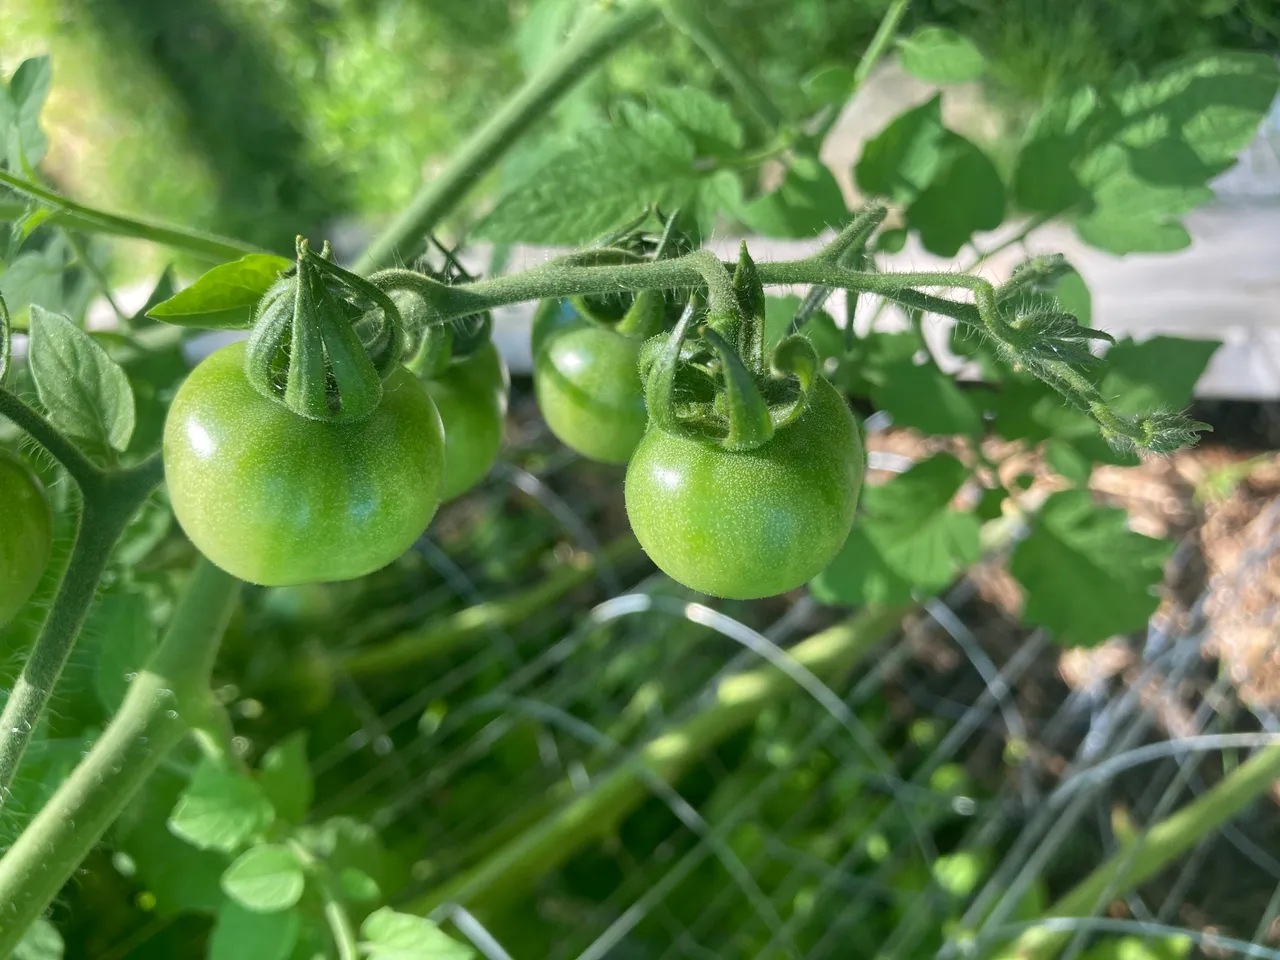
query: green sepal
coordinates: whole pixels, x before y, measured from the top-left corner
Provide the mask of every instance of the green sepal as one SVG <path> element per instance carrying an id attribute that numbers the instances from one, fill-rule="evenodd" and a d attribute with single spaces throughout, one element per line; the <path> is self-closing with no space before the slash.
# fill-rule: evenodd
<path id="1" fill-rule="evenodd" d="M 675 327 L 664 340 L 654 342 L 662 344 L 656 351 L 648 344 L 642 353 L 641 371 L 645 384 L 645 399 L 650 421 L 654 426 L 669 432 L 679 432 L 680 424 L 675 407 L 676 378 L 681 364 L 683 350 L 688 333 L 701 309 L 700 298 L 696 296 L 691 298 Z"/>
<path id="2" fill-rule="evenodd" d="M 806 408 L 817 376 L 819 360 L 815 349 L 806 336 L 791 336 L 782 340 L 775 348 L 771 357 L 771 373 L 775 378 L 784 379 L 794 376 L 798 384 L 797 396 L 789 403 L 773 407 L 769 411 L 774 430 L 781 429 L 799 418 Z"/>
<path id="3" fill-rule="evenodd" d="M 763 284 L 744 240 L 740 245 L 739 256 L 733 277 L 733 284 L 741 316 L 739 321 L 737 342 L 738 354 L 749 370 L 757 374 L 765 373 L 764 354 L 765 294 Z"/>
<path id="4" fill-rule="evenodd" d="M 717 396 L 718 406 L 721 398 L 727 407 L 728 433 L 720 442 L 724 448 L 731 451 L 745 451 L 755 449 L 767 443 L 774 433 L 774 426 L 769 409 L 751 373 L 731 345 L 707 324 L 700 329 L 701 336 L 712 346 L 720 360 L 724 388 L 724 393 Z"/>
<path id="5" fill-rule="evenodd" d="M 428 326 L 421 333 L 417 348 L 405 365 L 409 370 L 422 379 L 432 379 L 440 376 L 448 366 L 452 358 L 452 349 L 454 337 L 452 324 L 446 323 Z"/>

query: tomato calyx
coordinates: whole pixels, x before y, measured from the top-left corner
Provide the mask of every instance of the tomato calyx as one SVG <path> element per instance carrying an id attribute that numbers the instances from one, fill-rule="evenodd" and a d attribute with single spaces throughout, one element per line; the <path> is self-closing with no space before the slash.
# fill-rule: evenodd
<path id="1" fill-rule="evenodd" d="M 429 304 L 421 291 L 407 286 L 393 288 L 388 291 L 401 313 L 403 319 L 409 358 L 404 365 L 421 378 L 434 379 L 444 374 L 452 362 L 460 362 L 474 355 L 490 342 L 492 329 L 492 312 L 485 311 L 456 318 L 442 323 L 431 321 Z M 420 257 L 413 266 L 413 272 L 426 281 L 444 285 L 474 282 L 477 278 L 466 270 L 457 258 L 455 251 L 447 248 L 432 236 L 432 241 L 443 257 L 443 265 L 436 267 L 427 255 Z"/>
<path id="2" fill-rule="evenodd" d="M 304 237 L 296 238 L 296 263 L 270 288 L 257 305 L 245 358 L 245 373 L 250 384 L 260 395 L 282 404 L 297 415 L 314 420 L 349 422 L 364 419 L 378 407 L 382 397 L 382 380 L 397 368 L 403 351 L 402 317 L 394 301 L 378 287 L 336 265 L 328 241 L 317 255 Z"/>
<path id="3" fill-rule="evenodd" d="M 650 341 L 640 360 L 650 418 L 659 429 L 710 440 L 731 451 L 749 451 L 767 444 L 777 431 L 796 421 L 806 409 L 817 377 L 817 353 L 805 336 L 792 335 L 767 351 L 764 338 L 765 302 L 762 283 L 744 243 L 732 281 L 721 264 L 709 257 L 707 269 L 725 274 L 709 280 L 709 298 L 704 307 L 700 293 L 692 297 L 669 337 Z"/>

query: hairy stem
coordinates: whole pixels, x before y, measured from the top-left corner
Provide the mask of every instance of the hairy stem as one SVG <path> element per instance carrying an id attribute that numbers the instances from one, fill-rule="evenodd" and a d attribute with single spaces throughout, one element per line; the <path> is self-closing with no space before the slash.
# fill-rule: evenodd
<path id="1" fill-rule="evenodd" d="M 93 495 L 105 476 L 104 472 L 91 461 L 70 441 L 65 437 L 42 416 L 14 394 L 0 387 L 0 416 L 6 417 L 32 437 L 62 465 L 76 482 L 87 498 Z"/>
<path id="2" fill-rule="evenodd" d="M 659 13 L 652 0 L 632 0 L 589 12 L 578 31 L 546 67 L 534 75 L 456 151 L 446 168 L 426 185 L 388 229 L 371 244 L 354 266 L 355 272 L 362 273 L 411 259 L 421 248 L 424 238 L 465 196 L 481 178 L 522 135 L 604 59 L 636 37 Z"/>
<path id="3" fill-rule="evenodd" d="M 1074 888 L 1046 911 L 1044 918 L 1070 918 L 1094 916 L 1112 900 L 1121 898 L 1169 866 L 1173 861 L 1219 829 L 1270 788 L 1280 777 L 1280 746 L 1271 746 L 1263 749 L 1196 799 L 1127 842 Z M 1031 960 L 1051 960 L 1071 937 L 1071 932 L 1033 928 L 1018 937 L 1012 953 L 1001 954 Z"/>
<path id="4" fill-rule="evenodd" d="M 177 228 L 144 220 L 102 212 L 75 202 L 40 185 L 0 170 L 0 184 L 55 211 L 54 223 L 84 232 L 105 234 L 145 240 L 191 253 L 218 262 L 239 259 L 247 254 L 264 252 L 259 248 L 230 238 Z"/>
<path id="5" fill-rule="evenodd" d="M 100 476 L 95 487 L 86 492 L 75 545 L 51 609 L 21 673 L 0 713 L 0 809 L 4 804 L 21 761 L 83 625 L 115 543 L 139 507 L 162 478 L 158 458 L 134 470 Z"/>
<path id="6" fill-rule="evenodd" d="M 149 666 L 132 682 L 121 708 L 88 754 L 35 817 L 0 861 L 0 957 L 9 957 L 31 923 L 41 915 L 69 877 L 144 782 L 193 724 L 202 723 L 209 701 L 208 684 L 217 648 L 238 596 L 239 582 L 202 559 Z"/>

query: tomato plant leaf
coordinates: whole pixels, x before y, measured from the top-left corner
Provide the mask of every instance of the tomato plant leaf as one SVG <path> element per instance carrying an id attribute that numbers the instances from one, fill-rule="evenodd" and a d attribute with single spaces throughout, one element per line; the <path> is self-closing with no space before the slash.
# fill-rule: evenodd
<path id="1" fill-rule="evenodd" d="M 370 960 L 470 960 L 477 955 L 472 948 L 449 937 L 433 922 L 425 918 L 396 912 L 388 907 L 383 907 L 371 914 L 361 926 L 362 948 Z"/>
<path id="2" fill-rule="evenodd" d="M 224 873 L 221 880 L 222 889 L 231 898 L 247 909 L 266 913 L 286 910 L 296 904 L 302 896 L 306 880 L 302 864 L 295 852 L 284 845 L 262 844 L 245 851 Z"/>
<path id="3" fill-rule="evenodd" d="M 933 591 L 945 586 L 959 571 L 978 559 L 980 522 L 974 515 L 951 510 L 949 503 L 970 475 L 970 469 L 950 454 L 939 454 L 920 462 L 882 486 L 868 488 L 863 495 L 863 515 L 838 556 L 813 582 L 814 597 L 824 602 L 848 604 L 905 602 L 916 590 Z"/>
<path id="4" fill-rule="evenodd" d="M 794 238 L 811 237 L 830 227 L 837 227 L 847 219 L 848 211 L 842 192 L 831 171 L 814 156 L 801 155 L 790 165 L 780 186 L 775 190 L 751 201 L 739 213 L 748 226 L 766 236 Z"/>
<path id="5" fill-rule="evenodd" d="M 52 423 L 72 437 L 85 441 L 97 452 L 126 450 L 136 424 L 133 393 L 125 372 L 92 337 L 64 316 L 33 306 L 31 313 L 29 364 L 39 397 Z"/>
<path id="6" fill-rule="evenodd" d="M 689 136 L 698 154 L 722 157 L 733 156 L 744 144 L 744 132 L 732 109 L 727 103 L 696 87 L 668 87 L 656 90 L 652 97 L 658 110 Z"/>
<path id="7" fill-rule="evenodd" d="M 476 233 L 496 242 L 520 242 L 573 245 L 587 242 L 637 214 L 651 204 L 678 207 L 694 197 L 701 182 L 712 172 L 699 167 L 693 141 L 670 119 L 652 110 L 624 112 L 615 124 L 591 126 L 539 157 L 531 172 L 501 197 L 492 211 L 477 224 Z"/>
<path id="8" fill-rule="evenodd" d="M 898 203 L 909 203 L 928 187 L 941 165 L 947 132 L 941 123 L 941 96 L 935 96 L 927 102 L 900 115 L 875 137 L 866 144 L 855 168 L 856 181 L 860 189 L 867 194 L 886 197 Z"/>
<path id="9" fill-rule="evenodd" d="M 301 823 L 306 817 L 311 805 L 314 787 L 307 759 L 305 730 L 290 735 L 267 751 L 263 758 L 259 775 L 259 783 L 279 818 L 295 824 Z"/>
<path id="10" fill-rule="evenodd" d="M 248 909 L 231 899 L 227 899 L 219 909 L 209 942 L 208 960 L 287 960 L 293 953 L 301 925 L 301 919 L 297 911 L 287 910 L 266 913 Z"/>
<path id="11" fill-rule="evenodd" d="M 7 154 L 0 150 L 0 161 L 6 158 L 11 169 L 18 170 L 33 168 L 44 158 L 49 143 L 39 124 L 40 115 L 51 87 L 52 71 L 50 56 L 44 55 L 24 60 L 14 73 L 6 89 L 0 84 L 0 145 L 7 149 Z"/>
<path id="12" fill-rule="evenodd" d="M 1023 619 L 1051 630 L 1064 646 L 1092 646 L 1116 635 L 1142 629 L 1159 604 L 1155 589 L 1162 577 L 1162 566 L 1172 549 L 1171 543 L 1130 532 L 1125 511 L 1095 504 L 1087 491 L 1073 490 L 1055 494 L 1046 500 L 1036 517 L 1032 533 L 1014 549 L 1009 570 L 1027 592 Z"/>
<path id="13" fill-rule="evenodd" d="M 355 902 L 368 902 L 378 900 L 381 896 L 381 890 L 376 880 L 368 874 L 358 869 L 349 867 L 342 870 L 339 875 L 339 884 L 346 899 Z"/>
<path id="14" fill-rule="evenodd" d="M 1046 443 L 1043 452 L 1046 464 L 1055 472 L 1079 488 L 1087 485 L 1092 472 L 1092 463 L 1072 445 L 1062 439 L 1054 439 Z"/>
<path id="15" fill-rule="evenodd" d="M 64 956 L 64 942 L 59 932 L 50 921 L 43 917 L 39 917 L 32 923 L 15 949 L 12 960 L 61 960 Z"/>
<path id="16" fill-rule="evenodd" d="M 383 889 L 388 889 L 386 855 L 377 833 L 371 825 L 346 817 L 335 817 L 317 825 L 303 825 L 296 830 L 295 837 L 307 850 L 327 864 L 329 868 L 340 875 L 347 870 L 357 871 L 371 878 Z"/>
<path id="17" fill-rule="evenodd" d="M 14 328 L 21 329 L 29 325 L 29 307 L 33 304 L 62 307 L 64 301 L 63 274 L 65 266 L 65 249 L 59 237 L 41 250 L 25 250 L 8 261 L 0 275 L 0 293 L 6 301 Z"/>
<path id="18" fill-rule="evenodd" d="M 918 28 L 911 36 L 899 41 L 899 53 L 902 66 L 910 74 L 929 83 L 946 84 L 960 83 L 978 79 L 986 72 L 986 60 L 980 50 L 967 38 L 948 28 L 933 26 Z"/>
<path id="19" fill-rule="evenodd" d="M 271 824 L 274 818 L 274 811 L 262 788 L 252 779 L 227 769 L 205 758 L 197 767 L 187 787 L 182 793 L 168 821 L 170 831 L 198 848 L 233 852 Z"/>
<path id="20" fill-rule="evenodd" d="M 871 388 L 871 398 L 876 407 L 890 414 L 897 425 L 913 427 L 929 434 L 942 435 L 976 435 L 982 428 L 982 419 L 952 378 L 941 371 L 934 363 L 916 364 L 908 358 L 886 368 L 882 383 Z"/>
<path id="21" fill-rule="evenodd" d="M 999 174 L 991 160 L 977 147 L 965 138 L 948 131 L 942 142 L 943 155 L 936 174 L 907 210 L 908 225 L 919 233 L 922 243 L 927 250 L 940 256 L 953 257 L 977 231 L 994 229 L 1004 221 L 1005 189 Z"/>
<path id="22" fill-rule="evenodd" d="M 96 640 L 98 649 L 94 671 L 94 687 L 103 706 L 109 713 L 114 713 L 121 704 L 132 678 L 145 666 L 155 647 L 155 632 L 150 620 L 147 599 L 142 593 L 112 591 L 104 595 L 91 615 L 85 631 Z"/>
<path id="23" fill-rule="evenodd" d="M 1221 345 L 1219 341 L 1157 336 L 1138 343 L 1130 338 L 1123 339 L 1108 351 L 1100 388 L 1103 394 L 1116 409 L 1128 415 L 1156 409 L 1181 410 L 1191 402 L 1194 388 L 1214 354 Z"/>
<path id="24" fill-rule="evenodd" d="M 291 260 L 268 254 L 250 254 L 238 260 L 216 266 L 204 274 L 190 286 L 148 309 L 147 316 L 170 324 L 210 329 L 248 329 L 251 325 L 253 308 L 284 270 L 293 264 Z"/>

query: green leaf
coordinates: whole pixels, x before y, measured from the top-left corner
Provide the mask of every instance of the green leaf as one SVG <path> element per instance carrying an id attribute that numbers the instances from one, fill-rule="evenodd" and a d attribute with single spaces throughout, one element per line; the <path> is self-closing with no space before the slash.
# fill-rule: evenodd
<path id="1" fill-rule="evenodd" d="M 830 227 L 837 227 L 847 219 L 848 211 L 840 188 L 831 171 L 814 156 L 800 155 L 789 167 L 782 183 L 777 189 L 748 203 L 741 212 L 742 219 L 751 228 L 767 236 L 797 238 L 811 237 Z"/>
<path id="2" fill-rule="evenodd" d="M 638 214 L 653 203 L 669 208 L 684 205 L 696 195 L 698 186 L 712 171 L 697 165 L 697 154 L 691 138 L 668 118 L 656 112 L 625 111 L 613 125 L 590 127 L 542 158 L 527 176 L 500 198 L 492 211 L 477 226 L 477 233 L 493 241 L 575 245 L 588 242 Z"/>
<path id="3" fill-rule="evenodd" d="M 149 309 L 146 315 L 170 324 L 209 329 L 248 329 L 251 325 L 253 308 L 284 270 L 292 266 L 292 261 L 275 255 L 251 254 L 236 261 L 219 265 L 205 273 L 192 285 Z"/>
<path id="4" fill-rule="evenodd" d="M 345 817 L 336 817 L 317 825 L 303 825 L 296 830 L 295 837 L 311 854 L 324 861 L 331 870 L 341 875 L 348 870 L 361 873 L 369 877 L 383 889 L 390 889 L 385 852 L 373 826 Z"/>
<path id="5" fill-rule="evenodd" d="M 266 913 L 286 910 L 298 903 L 302 895 L 306 881 L 302 863 L 292 850 L 282 845 L 264 844 L 250 848 L 233 863 L 222 876 L 221 885 L 225 893 L 247 909 Z"/>
<path id="6" fill-rule="evenodd" d="M 999 174 L 991 160 L 975 145 L 957 134 L 947 132 L 942 142 L 943 156 L 936 174 L 907 210 L 907 220 L 910 227 L 917 230 L 926 249 L 940 256 L 953 257 L 971 238 L 974 232 L 997 228 L 1004 221 L 1005 189 Z"/>
<path id="7" fill-rule="evenodd" d="M 866 145 L 855 169 L 857 185 L 866 194 L 887 197 L 898 203 L 910 203 L 929 186 L 942 163 L 947 132 L 942 125 L 939 96 L 934 96 L 931 100 L 900 115 Z"/>
<path id="8" fill-rule="evenodd" d="M 905 228 L 894 228 L 884 230 L 876 236 L 875 247 L 876 251 L 881 253 L 892 254 L 900 252 L 904 249 L 909 231 Z"/>
<path id="9" fill-rule="evenodd" d="M 205 758 L 197 767 L 188 786 L 182 793 L 168 822 L 170 831 L 198 848 L 234 852 L 271 824 L 274 818 L 274 811 L 262 788 L 253 780 Z"/>
<path id="10" fill-rule="evenodd" d="M 900 58 L 902 65 L 907 72 L 926 82 L 940 84 L 961 83 L 978 79 L 986 72 L 986 60 L 982 53 L 969 39 L 945 27 L 927 26 L 918 29 L 909 37 L 899 41 Z"/>
<path id="11" fill-rule="evenodd" d="M 1015 548 L 1010 564 L 1011 573 L 1027 592 L 1023 620 L 1049 629 L 1063 646 L 1092 646 L 1116 635 L 1143 629 L 1160 602 L 1155 590 L 1162 577 L 1162 566 L 1172 549 L 1172 543 L 1143 536 L 1128 530 L 1125 510 L 1095 504 L 1087 490 L 1058 492 L 1046 500 L 1035 520 L 1033 532 Z"/>
<path id="12" fill-rule="evenodd" d="M 1061 309 L 1075 316 L 1081 325 L 1090 327 L 1092 319 L 1092 303 L 1091 294 L 1085 282 L 1079 273 L 1074 270 L 1065 274 L 1056 284 L 1052 294 Z"/>
<path id="13" fill-rule="evenodd" d="M 6 152 L 0 152 L 0 162 L 6 159 L 10 168 L 16 170 L 32 169 L 44 158 L 49 141 L 39 126 L 39 118 L 51 86 L 51 58 L 46 55 L 25 60 L 17 69 L 9 82 L 7 91 L 0 85 L 0 145 Z"/>
<path id="14" fill-rule="evenodd" d="M 653 96 L 655 104 L 659 111 L 691 138 L 698 154 L 722 157 L 732 156 L 743 146 L 744 136 L 742 127 L 727 103 L 696 87 L 685 86 L 663 88 L 656 91 Z"/>
<path id="15" fill-rule="evenodd" d="M 64 953 L 64 943 L 60 934 L 50 921 L 43 917 L 39 917 L 30 926 L 16 947 L 13 956 L 13 960 L 62 960 Z"/>
<path id="16" fill-rule="evenodd" d="M 383 907 L 371 914 L 361 926 L 362 948 L 370 960 L 470 960 L 477 955 L 472 948 L 449 937 L 433 922 L 424 918 L 397 912 L 388 907 Z"/>
<path id="17" fill-rule="evenodd" d="M 849 604 L 906 602 L 915 591 L 933 592 L 949 583 L 959 571 L 978 559 L 980 521 L 973 515 L 952 510 L 948 505 L 970 474 L 970 470 L 950 454 L 939 454 L 921 462 L 883 486 L 868 488 L 863 495 L 863 513 L 841 552 L 812 584 L 815 597 L 823 602 Z"/>
<path id="18" fill-rule="evenodd" d="M 1135 414 L 1157 410 L 1183 410 L 1191 401 L 1194 388 L 1214 354 L 1221 345 L 1219 341 L 1156 336 L 1140 343 L 1126 337 L 1108 351 L 1100 391 L 1122 413 Z"/>
<path id="19" fill-rule="evenodd" d="M 229 898 L 219 910 L 209 941 L 208 960 L 287 960 L 291 955 L 299 936 L 300 918 L 297 912 L 290 910 L 265 913 L 247 909 Z"/>
<path id="20" fill-rule="evenodd" d="M 1052 470 L 1078 487 L 1087 486 L 1092 470 L 1092 463 L 1074 447 L 1065 441 L 1054 439 L 1045 444 L 1044 451 L 1045 461 Z"/>
<path id="21" fill-rule="evenodd" d="M 150 310 L 174 296 L 177 292 L 176 282 L 173 267 L 170 265 L 165 267 L 158 281 L 144 304 L 130 319 L 130 323 L 134 328 L 151 325 L 152 320 L 148 315 Z"/>
<path id="22" fill-rule="evenodd" d="M 981 418 L 951 377 L 945 374 L 931 362 L 918 365 L 908 359 L 886 368 L 882 384 L 871 389 L 871 399 L 877 408 L 890 414 L 897 425 L 914 427 L 928 434 L 939 435 L 975 435 L 983 429 Z"/>
<path id="23" fill-rule="evenodd" d="M 1085 87 L 1045 103 L 1030 122 L 1016 162 L 1012 182 L 1012 198 L 1024 211 L 1055 215 L 1074 206 L 1087 198 L 1087 191 L 1078 178 L 1073 166 L 1086 150 L 1088 139 L 1098 126 L 1109 105 L 1103 103 L 1092 88 Z"/>
<path id="24" fill-rule="evenodd" d="M 20 329 L 29 325 L 28 308 L 33 304 L 61 306 L 64 300 L 63 279 L 65 264 L 65 250 L 59 238 L 41 250 L 24 250 L 5 265 L 0 277 L 0 293 L 5 299 L 15 328 Z"/>
<path id="25" fill-rule="evenodd" d="M 126 450 L 134 428 L 135 416 L 133 393 L 126 374 L 89 335 L 64 316 L 33 306 L 31 312 L 29 364 L 39 397 L 54 425 L 74 438 L 88 442 L 94 451 L 104 453 L 109 449 Z"/>
<path id="26" fill-rule="evenodd" d="M 94 675 L 94 686 L 100 701 L 109 714 L 114 714 L 123 700 L 131 680 L 146 664 L 155 648 L 155 632 L 149 616 L 149 606 L 145 596 L 135 592 L 109 592 L 102 597 L 86 628 L 86 633 L 92 635 L 98 646 Z"/>
<path id="27" fill-rule="evenodd" d="M 375 901 L 381 897 L 381 890 L 376 880 L 363 871 L 349 867 L 340 871 L 339 882 L 345 898 L 354 902 L 364 902 Z"/>
<path id="28" fill-rule="evenodd" d="M 825 106 L 842 106 L 853 92 L 856 77 L 853 70 L 841 63 L 820 68 L 801 81 L 801 89 L 809 103 L 814 107 Z"/>
<path id="29" fill-rule="evenodd" d="M 298 731 L 267 751 L 263 758 L 259 775 L 259 783 L 279 818 L 295 824 L 301 823 L 306 817 L 312 803 L 314 786 L 309 768 L 306 747 L 307 736 L 305 731 Z"/>

